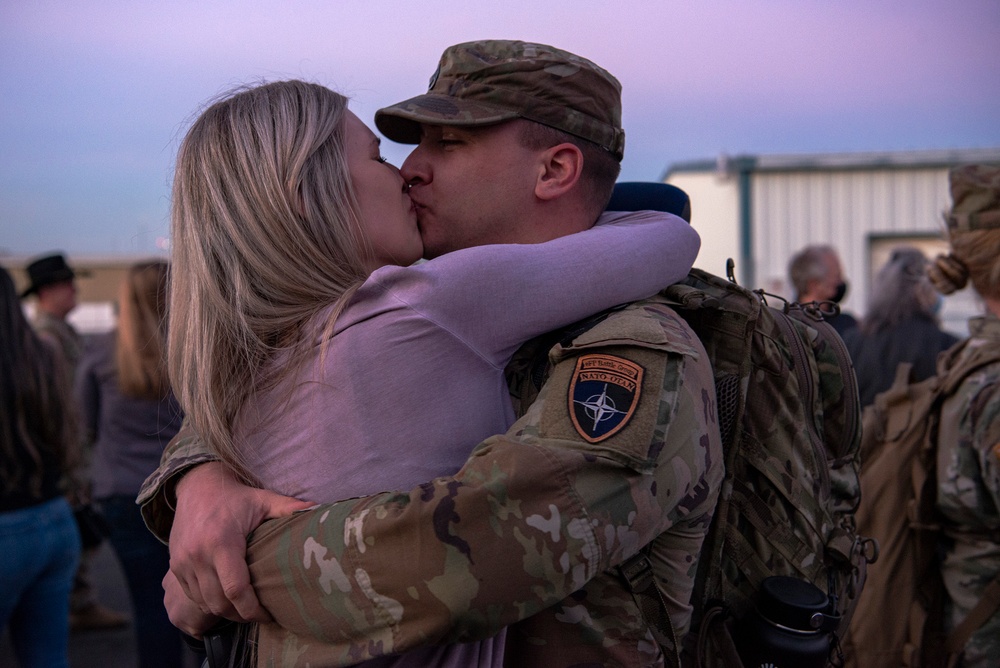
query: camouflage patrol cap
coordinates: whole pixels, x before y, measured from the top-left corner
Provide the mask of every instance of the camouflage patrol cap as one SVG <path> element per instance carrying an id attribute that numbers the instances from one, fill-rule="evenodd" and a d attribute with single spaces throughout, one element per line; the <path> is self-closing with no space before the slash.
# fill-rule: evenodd
<path id="1" fill-rule="evenodd" d="M 953 201 L 953 208 L 945 217 L 949 229 L 963 231 L 981 229 L 1000 229 L 1000 165 L 967 165 L 951 170 L 949 174 L 951 193 Z"/>
<path id="2" fill-rule="evenodd" d="M 624 132 L 621 126 L 621 85 L 612 75 L 589 60 L 547 45 L 508 40 L 485 40 L 454 45 L 446 49 L 426 93 L 377 111 L 375 125 L 389 140 L 416 145 L 420 140 L 420 124 L 463 126 L 490 125 L 518 118 L 530 120 L 592 142 L 608 151 L 620 162 L 624 151 Z"/>

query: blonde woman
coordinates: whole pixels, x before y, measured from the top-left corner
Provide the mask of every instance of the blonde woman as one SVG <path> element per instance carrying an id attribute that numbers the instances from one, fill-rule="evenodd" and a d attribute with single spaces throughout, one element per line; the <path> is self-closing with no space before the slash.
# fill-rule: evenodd
<path id="1" fill-rule="evenodd" d="M 950 173 L 953 208 L 946 218 L 950 254 L 938 257 L 929 272 L 933 284 L 946 295 L 970 283 L 983 301 L 984 314 L 969 321 L 970 337 L 939 363 L 939 372 L 963 366 L 970 359 L 996 360 L 971 372 L 942 406 L 937 438 L 937 504 L 944 536 L 942 571 L 946 592 L 945 631 L 952 632 L 984 598 L 988 605 L 980 607 L 960 660 L 962 668 L 983 668 L 996 665 L 1000 652 L 1000 546 L 1000 165 L 959 167 Z"/>
<path id="2" fill-rule="evenodd" d="M 168 618 L 162 602 L 161 582 L 169 567 L 169 550 L 146 530 L 134 500 L 143 481 L 157 466 L 163 449 L 180 428 L 182 413 L 170 390 L 166 367 L 167 264 L 161 260 L 132 264 L 120 285 L 118 297 L 118 324 L 116 330 L 96 338 L 85 351 L 76 376 L 76 392 L 86 428 L 93 443 L 92 494 L 108 520 L 111 529 L 109 539 L 123 568 L 134 612 L 134 628 L 140 668 L 180 666 L 182 662 L 181 637 Z"/>
<path id="3" fill-rule="evenodd" d="M 401 174 L 380 156 L 378 138 L 347 109 L 347 99 L 319 85 L 287 80 L 241 91 L 209 107 L 193 125 L 179 151 L 173 198 L 174 261 L 169 352 L 172 382 L 195 428 L 211 449 L 247 480 L 289 496 L 321 502 L 392 489 L 408 489 L 431 478 L 456 472 L 480 439 L 506 430 L 515 417 L 502 371 L 521 342 L 620 303 L 641 298 L 686 275 L 697 253 L 699 238 L 682 219 L 661 213 L 606 214 L 595 229 L 538 244 L 482 246 L 451 252 L 414 266 L 424 251 L 415 209 Z M 400 665 L 501 666 L 503 641 L 500 636 L 481 642 L 416 651 L 389 659 Z M 259 637 L 262 660 L 279 660 L 279 632 L 263 624 Z M 457 148 L 442 138 L 443 152 Z"/>

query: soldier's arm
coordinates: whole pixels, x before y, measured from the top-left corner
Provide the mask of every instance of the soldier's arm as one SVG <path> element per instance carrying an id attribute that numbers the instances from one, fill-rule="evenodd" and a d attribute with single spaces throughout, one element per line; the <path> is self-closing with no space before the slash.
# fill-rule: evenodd
<path id="1" fill-rule="evenodd" d="M 218 460 L 194 429 L 186 417 L 181 428 L 164 450 L 159 468 L 147 477 L 141 488 L 137 499 L 144 521 L 152 533 L 163 542 L 167 544 L 173 522 L 176 505 L 176 487 L 179 480 L 193 468 L 201 464 Z"/>
<path id="2" fill-rule="evenodd" d="M 697 352 L 658 331 L 646 331 L 640 346 L 611 336 L 588 347 L 565 351 L 535 403 L 507 434 L 482 442 L 456 476 L 439 478 L 407 493 L 389 493 L 331 504 L 265 524 L 253 534 L 248 553 L 252 580 L 260 600 L 281 627 L 333 646 L 332 653 L 356 660 L 426 644 L 467 641 L 486 637 L 567 597 L 601 572 L 620 563 L 677 522 L 713 492 L 703 477 L 711 458 L 708 433 L 715 400 L 710 371 L 698 382 L 684 386 Z M 594 429 L 599 411 L 619 410 L 610 434 Z M 603 385 L 611 386 L 618 408 L 600 398 Z M 693 407 L 684 417 L 676 413 L 681 403 Z M 628 378 L 639 380 L 630 395 Z M 674 433 L 678 424 L 687 433 Z"/>
<path id="3" fill-rule="evenodd" d="M 147 525 L 160 539 L 170 545 L 172 573 L 188 598 L 204 611 L 239 621 L 266 621 L 270 618 L 260 606 L 252 588 L 245 558 L 246 536 L 265 519 L 282 517 L 313 504 L 242 484 L 225 464 L 218 460 L 186 419 L 181 429 L 163 452 L 160 468 L 145 481 L 138 500 Z M 186 630 L 197 633 L 208 629 L 196 626 L 200 621 L 187 620 Z M 169 597 L 164 602 L 176 624 L 183 612 L 171 608 Z M 179 496 L 175 493 L 183 486 L 190 489 Z M 175 511 L 179 520 L 174 523 Z"/>

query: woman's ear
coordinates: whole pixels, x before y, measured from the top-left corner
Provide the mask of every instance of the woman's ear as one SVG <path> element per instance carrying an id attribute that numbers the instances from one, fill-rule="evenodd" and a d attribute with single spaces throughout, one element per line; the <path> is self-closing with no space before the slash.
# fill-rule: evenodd
<path id="1" fill-rule="evenodd" d="M 570 192 L 578 183 L 581 177 L 584 160 L 581 150 L 576 146 L 570 143 L 562 143 L 548 149 L 540 154 L 539 170 L 535 188 L 535 195 L 540 199 L 545 201 L 556 199 Z"/>

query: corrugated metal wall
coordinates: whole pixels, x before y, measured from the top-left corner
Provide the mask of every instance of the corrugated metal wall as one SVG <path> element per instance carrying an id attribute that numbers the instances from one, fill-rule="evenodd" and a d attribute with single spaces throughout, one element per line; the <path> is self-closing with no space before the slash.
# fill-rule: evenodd
<path id="1" fill-rule="evenodd" d="M 878 169 L 753 172 L 751 187 L 751 227 L 755 283 L 771 290 L 781 287 L 783 296 L 792 297 L 791 289 L 787 282 L 787 265 L 791 256 L 809 244 L 829 244 L 838 249 L 850 288 L 844 307 L 858 314 L 863 313 L 869 291 L 870 252 L 869 241 L 872 235 L 939 234 L 941 229 L 941 213 L 950 207 L 947 170 L 942 168 L 898 168 Z"/>

